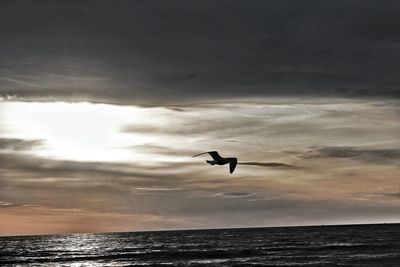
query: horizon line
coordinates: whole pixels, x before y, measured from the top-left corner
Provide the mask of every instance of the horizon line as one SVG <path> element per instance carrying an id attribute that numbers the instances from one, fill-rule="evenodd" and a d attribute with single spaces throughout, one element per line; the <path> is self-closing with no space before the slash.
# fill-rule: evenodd
<path id="1" fill-rule="evenodd" d="M 78 235 L 82 235 L 83 234 L 87 235 L 102 234 L 112 234 L 135 233 L 148 233 L 167 232 L 204 231 L 227 230 L 233 230 L 256 229 L 262 229 L 285 228 L 295 228 L 318 227 L 331 227 L 354 226 L 362 226 L 385 225 L 400 225 L 400 222 L 383 222 L 379 223 L 363 223 L 325 224 L 294 225 L 272 226 L 262 226 L 240 227 L 202 228 L 175 229 L 148 230 L 127 231 L 123 231 L 97 232 L 82 232 L 60 233 L 38 234 L 2 235 L 0 233 L 0 238 L 23 237 L 48 236 Z"/>

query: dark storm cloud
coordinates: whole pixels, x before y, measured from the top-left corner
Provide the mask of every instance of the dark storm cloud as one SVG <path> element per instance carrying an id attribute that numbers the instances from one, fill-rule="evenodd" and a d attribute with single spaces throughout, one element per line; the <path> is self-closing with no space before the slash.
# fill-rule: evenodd
<path id="1" fill-rule="evenodd" d="M 231 198 L 243 198 L 253 196 L 255 195 L 255 193 L 243 192 L 224 192 L 222 193 L 218 193 L 212 196 L 220 197 Z"/>
<path id="2" fill-rule="evenodd" d="M 17 150 L 15 151 L 24 150 L 29 150 L 35 147 L 39 146 L 43 144 L 43 141 L 39 140 L 28 140 L 9 138 L 0 138 L 0 150 Z"/>
<path id="3" fill-rule="evenodd" d="M 211 121 L 209 117 L 205 116 L 204 117 L 198 116 L 192 121 L 186 120 L 176 125 L 176 127 L 160 127 L 157 125 L 142 125 L 138 124 L 130 125 L 125 125 L 121 128 L 121 132 L 128 133 L 160 134 L 177 135 L 203 135 L 209 133 L 214 133 L 217 131 L 229 131 L 234 137 L 239 129 L 243 129 L 248 132 L 257 132 L 265 121 L 261 118 L 245 116 L 243 117 L 237 114 L 233 115 L 235 116 L 234 120 L 228 119 L 226 114 L 218 114 L 209 112 L 208 114 L 213 115 L 215 120 Z M 204 115 L 207 111 L 207 110 L 203 111 Z M 171 126 L 174 122 L 170 122 Z"/>
<path id="4" fill-rule="evenodd" d="M 83 180 L 100 181 L 101 179 L 116 178 L 128 178 L 132 181 L 146 181 L 142 184 L 149 184 L 162 177 L 177 182 L 180 178 L 176 175 L 165 175 L 154 172 L 150 173 L 147 171 L 155 169 L 152 167 L 136 166 L 132 164 L 97 162 L 85 162 L 61 160 L 46 159 L 29 155 L 25 155 L 6 153 L 0 153 L 0 178 L 4 177 L 12 180 L 14 176 L 18 179 L 36 179 L 57 178 L 78 178 Z M 158 169 L 166 169 L 161 166 L 157 166 Z M 180 163 L 181 167 L 185 164 Z"/>
<path id="5" fill-rule="evenodd" d="M 38 97 L 45 100 L 49 97 L 74 100 L 88 100 L 133 103 L 154 103 L 213 98 L 280 95 L 365 96 L 399 96 L 400 40 L 400 3 L 395 1 L 178 1 L 2 1 L 0 11 L 0 95 L 17 95 L 22 98 Z"/>
<path id="6" fill-rule="evenodd" d="M 282 163 L 268 162 L 240 162 L 237 164 L 253 166 L 265 167 L 274 168 L 274 167 L 279 168 L 296 168 L 296 167 L 291 165 Z"/>
<path id="7" fill-rule="evenodd" d="M 320 158 L 346 158 L 369 162 L 374 163 L 386 163 L 400 160 L 400 149 L 367 149 L 352 147 L 313 147 L 308 151 L 298 157 L 305 159 Z"/>

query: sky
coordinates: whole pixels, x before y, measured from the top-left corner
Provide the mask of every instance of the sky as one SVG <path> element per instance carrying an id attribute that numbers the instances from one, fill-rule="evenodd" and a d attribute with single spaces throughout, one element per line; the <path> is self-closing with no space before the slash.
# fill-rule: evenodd
<path id="1" fill-rule="evenodd" d="M 395 1 L 154 1 L 0 1 L 0 235 L 42 234 L 84 232 L 142 231 L 149 230 L 400 222 L 400 89 L 400 38 L 400 4 Z M 205 162 L 207 155 L 192 159 L 192 155 L 216 149 L 223 156 L 238 157 L 239 165 L 232 175 L 226 166 L 209 166 Z"/>

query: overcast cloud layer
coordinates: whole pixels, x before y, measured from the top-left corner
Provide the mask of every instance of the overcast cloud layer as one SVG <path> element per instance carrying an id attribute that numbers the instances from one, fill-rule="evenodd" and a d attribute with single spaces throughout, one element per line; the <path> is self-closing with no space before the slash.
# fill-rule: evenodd
<path id="1" fill-rule="evenodd" d="M 279 95 L 287 96 L 399 97 L 400 42 L 400 3 L 396 1 L 236 1 L 146 1 L 0 1 L 0 95 L 17 96 L 21 99 L 32 99 L 85 100 L 131 104 L 181 103 L 202 100 Z"/>
<path id="2" fill-rule="evenodd" d="M 399 206 L 400 144 L 399 106 L 396 102 L 335 100 L 330 103 L 273 104 L 263 103 L 198 104 L 180 108 L 126 106 L 83 103 L 32 103 L 9 101 L 0 101 L 0 234 L 47 233 L 198 228 L 347 223 L 396 222 L 400 220 Z M 239 164 L 233 175 L 229 174 L 227 166 L 210 166 L 205 163 L 208 156 L 192 158 L 194 154 L 217 149 L 224 156 L 238 156 Z"/>

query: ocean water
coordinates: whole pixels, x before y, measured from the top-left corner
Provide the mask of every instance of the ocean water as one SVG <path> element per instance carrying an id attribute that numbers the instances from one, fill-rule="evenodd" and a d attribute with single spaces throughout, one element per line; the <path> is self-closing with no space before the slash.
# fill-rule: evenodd
<path id="1" fill-rule="evenodd" d="M 0 237 L 0 266 L 138 266 L 145 265 L 194 266 L 244 266 L 248 265 L 271 266 L 400 266 L 400 224 L 373 225 L 329 226 L 231 229 L 124 233 L 84 234 L 36 236 Z"/>

